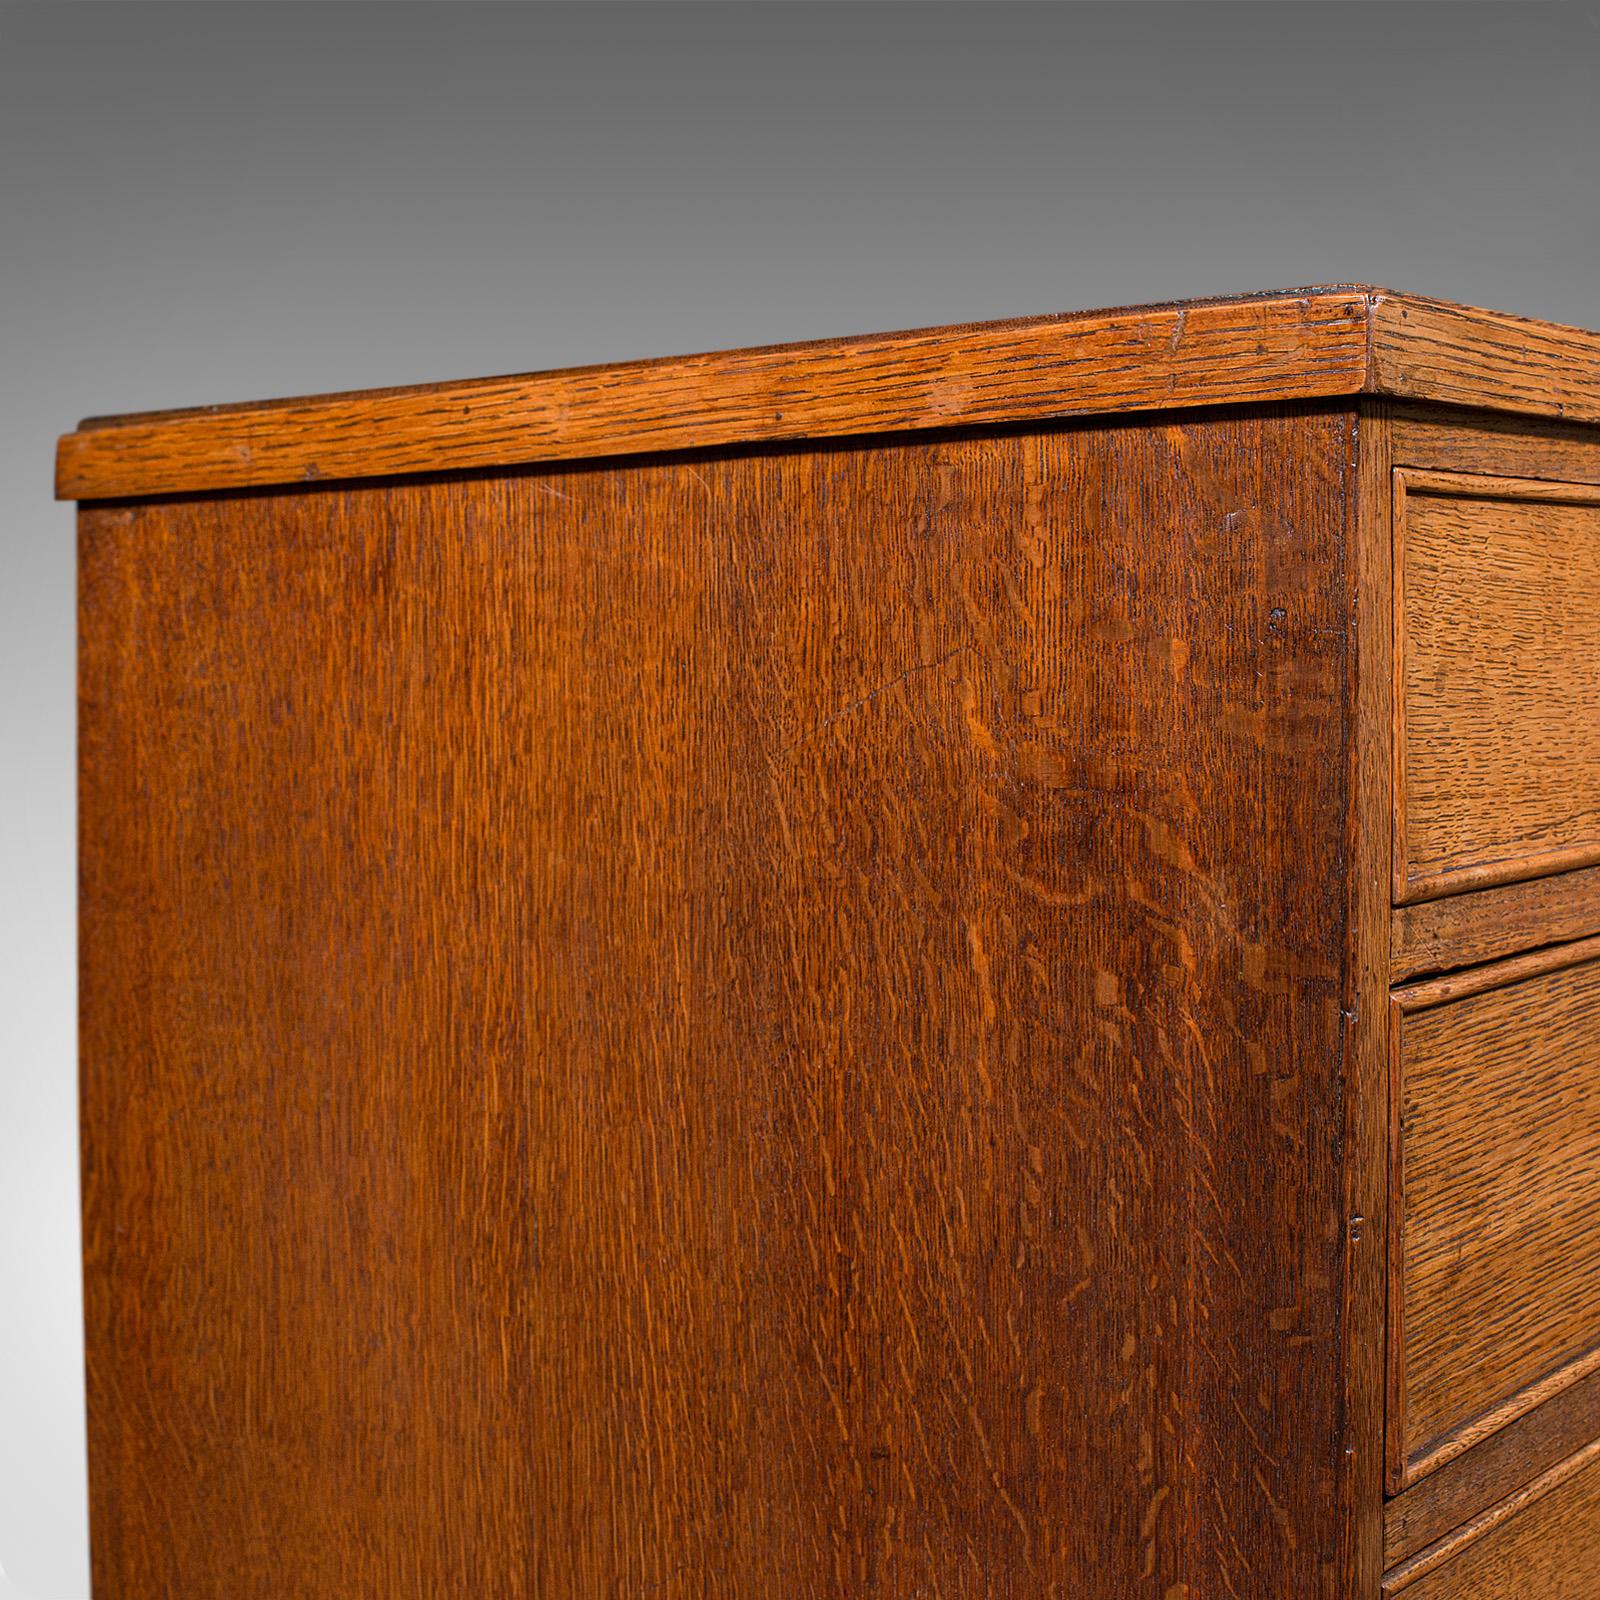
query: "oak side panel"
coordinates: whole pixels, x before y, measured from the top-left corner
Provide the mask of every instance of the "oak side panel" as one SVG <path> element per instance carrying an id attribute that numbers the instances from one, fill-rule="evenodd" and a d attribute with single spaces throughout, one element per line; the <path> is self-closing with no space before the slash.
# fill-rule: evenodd
<path id="1" fill-rule="evenodd" d="M 1396 475 L 1396 560 L 1400 577 L 1396 899 L 1407 902 L 1600 862 L 1600 487 L 1400 470 Z"/>
<path id="2" fill-rule="evenodd" d="M 86 509 L 81 519 L 83 1134 L 93 1553 L 97 1597 L 693 1599 L 1351 1595 L 1349 1309 L 1367 1280 L 1352 1256 L 1348 1026 L 1352 848 L 1351 417 L 1290 410 L 1077 429 Z"/>
<path id="3" fill-rule="evenodd" d="M 1398 1359 L 1402 1376 L 1393 1426 L 1392 1488 L 1411 1482 L 1600 1366 L 1600 1085 L 1593 1066 L 1600 1049 L 1600 960 L 1594 941 L 1402 991 L 1395 1021 L 1402 1125 Z"/>

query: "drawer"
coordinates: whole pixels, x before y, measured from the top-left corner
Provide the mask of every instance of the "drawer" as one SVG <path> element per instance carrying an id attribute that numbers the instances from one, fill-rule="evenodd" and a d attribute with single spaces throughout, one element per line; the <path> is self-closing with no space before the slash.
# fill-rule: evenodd
<path id="1" fill-rule="evenodd" d="M 1600 1600 L 1600 1445 L 1594 1445 L 1524 1488 L 1384 1579 L 1383 1600 L 1506 1600 L 1512 1596 L 1541 1600 Z"/>
<path id="2" fill-rule="evenodd" d="M 1591 939 L 1395 991 L 1391 1036 L 1394 1115 L 1388 1431 L 1390 1489 L 1397 1492 L 1600 1366 L 1600 939 Z"/>
<path id="3" fill-rule="evenodd" d="M 1395 899 L 1402 904 L 1600 861 L 1600 491 L 1598 487 L 1401 469 L 1395 471 Z"/>

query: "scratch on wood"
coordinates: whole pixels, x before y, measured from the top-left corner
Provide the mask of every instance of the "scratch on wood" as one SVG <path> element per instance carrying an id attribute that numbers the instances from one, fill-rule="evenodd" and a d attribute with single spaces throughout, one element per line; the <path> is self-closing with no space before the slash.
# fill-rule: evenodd
<path id="1" fill-rule="evenodd" d="M 935 670 L 970 648 L 963 644 L 932 661 L 916 665 L 888 680 L 825 718 L 789 744 L 770 756 L 770 760 L 779 761 L 786 757 L 801 745 L 819 736 L 836 723 L 864 707 L 913 677 Z"/>

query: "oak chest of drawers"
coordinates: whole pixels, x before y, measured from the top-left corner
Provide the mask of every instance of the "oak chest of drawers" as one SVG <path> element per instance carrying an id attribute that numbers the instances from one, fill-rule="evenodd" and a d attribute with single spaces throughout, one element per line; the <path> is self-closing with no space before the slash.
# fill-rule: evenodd
<path id="1" fill-rule="evenodd" d="M 1600 336 L 1349 286 L 85 424 L 61 443 L 59 492 L 80 502 L 83 1151 L 93 1569 L 100 1600 L 1008 1598 L 1600 1600 Z"/>

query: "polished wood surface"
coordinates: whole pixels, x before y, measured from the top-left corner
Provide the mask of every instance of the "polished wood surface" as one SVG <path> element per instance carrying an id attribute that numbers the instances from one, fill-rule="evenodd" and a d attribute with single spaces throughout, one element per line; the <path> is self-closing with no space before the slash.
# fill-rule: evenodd
<path id="1" fill-rule="evenodd" d="M 1383 1589 L 1384 1600 L 1403 1594 L 1407 1600 L 1515 1600 L 1536 1595 L 1541 1600 L 1600 1600 L 1600 1445 L 1597 1441 L 1387 1576 Z"/>
<path id="2" fill-rule="evenodd" d="M 1360 285 L 1337 286 L 870 336 L 411 388 L 98 419 L 61 441 L 57 493 L 78 500 L 181 493 L 435 470 L 478 468 L 632 453 L 1230 403 L 1384 395 L 1572 419 L 1600 420 L 1600 335 Z"/>
<path id="3" fill-rule="evenodd" d="M 1554 1394 L 1551 1398 L 1429 1474 L 1388 1502 L 1385 1512 L 1384 1565 L 1395 1566 L 1423 1550 L 1600 1437 L 1600 1371 Z"/>
<path id="4" fill-rule="evenodd" d="M 1343 1293 L 1346 1416 L 1343 1526 L 1349 1542 L 1340 1562 L 1343 1592 L 1367 1598 L 1377 1591 L 1384 1565 L 1382 1511 L 1386 1466 L 1389 1143 L 1389 966 L 1393 777 L 1390 760 L 1393 716 L 1392 543 L 1388 517 L 1392 499 L 1389 405 L 1369 402 L 1357 413 L 1353 456 L 1355 493 L 1351 503 L 1350 654 L 1347 660 L 1354 695 L 1355 735 L 1349 753 L 1353 801 L 1345 870 L 1349 948 L 1340 1017 L 1346 1035 L 1345 1228 L 1351 1244 Z"/>
<path id="5" fill-rule="evenodd" d="M 684 1597 L 1371 1595 L 1378 1568 L 1381 1325 L 1381 1150 L 1346 1134 L 1379 1122 L 1387 790 L 1357 772 L 1356 707 L 1380 707 L 1384 681 L 1350 666 L 1361 442 L 1348 412 L 1282 408 L 1152 423 L 639 462 L 541 473 L 86 508 L 81 521 L 84 1177 L 94 1566 L 100 1597 Z"/>
<path id="6" fill-rule="evenodd" d="M 1391 1488 L 1402 1488 L 1600 1367 L 1600 1042 L 1600 940 L 1592 940 L 1398 991 L 1395 1006 L 1396 1175 L 1395 1282 L 1392 1288 Z"/>
<path id="7" fill-rule="evenodd" d="M 1600 487 L 1402 470 L 1396 472 L 1395 536 L 1397 572 L 1396 899 L 1409 901 L 1600 862 Z"/>

